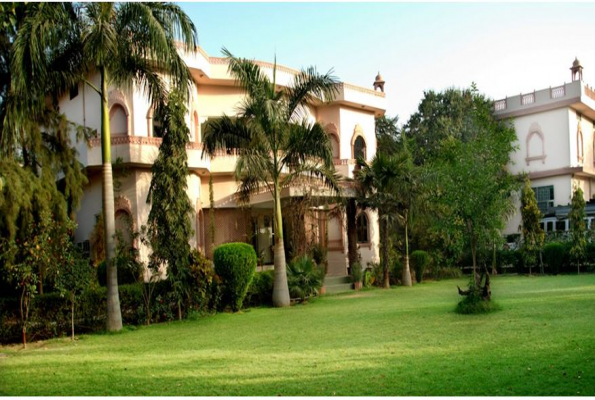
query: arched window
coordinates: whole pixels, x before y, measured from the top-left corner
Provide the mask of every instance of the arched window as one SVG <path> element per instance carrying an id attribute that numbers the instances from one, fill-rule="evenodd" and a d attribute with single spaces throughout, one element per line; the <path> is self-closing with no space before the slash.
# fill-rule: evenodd
<path id="1" fill-rule="evenodd" d="M 132 245 L 132 239 L 131 235 L 132 227 L 132 218 L 130 214 L 125 210 L 119 209 L 115 214 L 115 227 L 117 234 L 117 238 L 118 240 L 122 239 L 127 245 Z"/>
<path id="2" fill-rule="evenodd" d="M 356 222 L 357 230 L 357 243 L 370 243 L 369 236 L 369 222 L 367 214 L 365 212 L 361 212 L 357 217 L 357 224 Z"/>
<path id="3" fill-rule="evenodd" d="M 196 111 L 194 111 L 192 121 L 193 127 L 194 141 L 198 143 L 199 141 L 200 143 L 199 126 L 199 120 L 198 115 Z"/>
<path id="4" fill-rule="evenodd" d="M 333 158 L 338 159 L 340 158 L 340 146 L 338 138 L 335 134 L 330 134 L 329 137 L 331 144 L 332 148 L 332 152 Z"/>
<path id="5" fill-rule="evenodd" d="M 353 147 L 353 158 L 355 159 L 359 159 L 357 158 L 361 157 L 366 160 L 366 145 L 364 140 L 362 136 L 358 136 L 355 141 Z"/>
<path id="6" fill-rule="evenodd" d="M 546 157 L 545 150 L 545 137 L 541 128 L 539 124 L 533 122 L 530 127 L 529 132 L 526 138 L 526 156 L 525 160 L 527 165 L 530 165 L 531 162 L 541 160 L 544 165 Z"/>
<path id="7" fill-rule="evenodd" d="M 123 106 L 119 104 L 114 104 L 111 108 L 109 113 L 110 119 L 110 130 L 112 136 L 117 135 L 128 135 L 128 119 L 127 114 Z"/>

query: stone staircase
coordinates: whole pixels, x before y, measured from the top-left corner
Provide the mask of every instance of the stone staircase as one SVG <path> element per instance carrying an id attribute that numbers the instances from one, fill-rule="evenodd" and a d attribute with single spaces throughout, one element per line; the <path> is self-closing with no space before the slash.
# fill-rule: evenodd
<path id="1" fill-rule="evenodd" d="M 353 284 L 351 280 L 350 276 L 347 275 L 343 276 L 326 276 L 325 279 L 324 284 L 326 288 L 326 294 L 330 294 L 346 292 L 353 290 Z"/>

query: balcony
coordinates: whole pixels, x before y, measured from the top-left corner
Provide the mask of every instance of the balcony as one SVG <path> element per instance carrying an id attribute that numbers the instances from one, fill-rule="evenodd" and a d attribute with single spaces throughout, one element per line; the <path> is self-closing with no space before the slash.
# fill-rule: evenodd
<path id="1" fill-rule="evenodd" d="M 151 166 L 155 161 L 159 153 L 158 149 L 162 142 L 162 138 L 139 136 L 113 136 L 111 139 L 111 146 L 112 160 L 121 159 L 123 163 L 141 166 Z M 187 145 L 188 165 L 189 169 L 193 170 L 202 169 L 210 170 L 210 161 L 208 157 L 202 158 L 202 143 L 191 142 Z M 87 153 L 86 166 L 92 167 L 101 165 L 101 138 L 95 138 L 90 141 Z M 82 160 L 84 164 L 86 160 Z"/>

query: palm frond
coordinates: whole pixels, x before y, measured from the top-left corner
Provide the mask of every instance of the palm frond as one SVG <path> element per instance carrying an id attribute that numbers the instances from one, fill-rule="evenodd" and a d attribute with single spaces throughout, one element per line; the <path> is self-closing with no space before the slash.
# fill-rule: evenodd
<path id="1" fill-rule="evenodd" d="M 284 146 L 285 152 L 281 162 L 283 166 L 294 168 L 310 159 L 315 159 L 328 169 L 334 170 L 332 150 L 332 146 L 328 134 L 320 123 L 310 123 L 305 119 L 299 124 L 290 124 L 287 142 Z"/>
<path id="2" fill-rule="evenodd" d="M 245 59 L 234 57 L 232 53 L 224 47 L 221 51 L 227 59 L 229 72 L 236 80 L 240 87 L 246 91 L 248 96 L 255 99 L 266 98 L 268 90 L 270 87 L 271 83 L 268 77 L 264 74 L 259 66 L 252 61 Z"/>
<path id="3" fill-rule="evenodd" d="M 240 184 L 237 193 L 238 198 L 241 203 L 247 203 L 252 195 L 258 193 L 264 185 L 272 193 L 272 188 L 270 184 L 273 178 L 274 165 L 266 153 L 257 149 L 249 149 L 243 151 L 236 163 L 235 178 Z"/>
<path id="4" fill-rule="evenodd" d="M 228 150 L 238 152 L 243 149 L 249 149 L 255 135 L 254 131 L 244 118 L 232 118 L 225 115 L 222 117 L 208 120 L 205 128 L 203 140 L 203 155 L 214 156 L 217 150 Z"/>
<path id="5" fill-rule="evenodd" d="M 334 71 L 330 70 L 325 74 L 319 74 L 314 67 L 310 67 L 305 70 L 300 71 L 295 77 L 291 85 L 287 88 L 286 92 L 288 100 L 288 119 L 292 119 L 299 106 L 304 107 L 316 100 L 325 101 L 332 101 L 338 93 L 338 79 L 332 75 Z"/>

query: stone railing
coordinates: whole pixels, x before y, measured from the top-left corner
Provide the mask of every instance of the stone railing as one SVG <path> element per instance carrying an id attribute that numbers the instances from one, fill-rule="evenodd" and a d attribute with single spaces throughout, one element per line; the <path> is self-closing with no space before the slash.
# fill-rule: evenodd
<path id="1" fill-rule="evenodd" d="M 585 85 L 585 94 L 590 98 L 594 100 L 595 100 L 595 91 L 591 88 L 590 87 Z"/>
<path id="2" fill-rule="evenodd" d="M 132 144 L 139 145 L 147 145 L 159 147 L 162 142 L 162 138 L 156 137 L 136 136 L 120 135 L 116 135 L 111 137 L 111 146 L 120 145 Z M 203 150 L 203 143 L 191 142 L 186 145 L 186 149 L 195 150 Z M 93 138 L 88 142 L 91 147 L 101 147 L 101 137 L 97 138 Z"/>
<path id="3" fill-rule="evenodd" d="M 554 99 L 558 98 L 563 97 L 566 95 L 565 85 L 561 85 L 563 86 L 553 87 L 555 88 L 550 88 L 550 98 Z"/>
<path id="4" fill-rule="evenodd" d="M 535 92 L 523 95 L 521 93 L 521 104 L 524 105 L 533 104 L 535 101 Z"/>
<path id="5" fill-rule="evenodd" d="M 501 111 L 506 109 L 507 107 L 507 99 L 504 99 L 500 100 L 494 101 L 494 110 L 497 111 Z"/>

